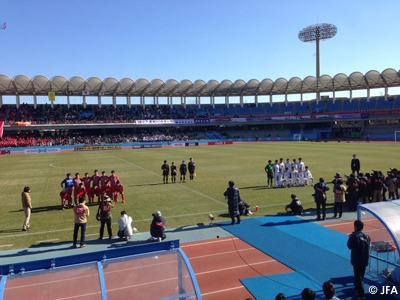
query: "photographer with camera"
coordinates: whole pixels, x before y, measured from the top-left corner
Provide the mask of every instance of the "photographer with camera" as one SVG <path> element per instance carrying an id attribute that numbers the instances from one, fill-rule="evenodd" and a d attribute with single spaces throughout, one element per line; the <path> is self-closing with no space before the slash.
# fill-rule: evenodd
<path id="1" fill-rule="evenodd" d="M 324 178 L 320 178 L 318 183 L 313 186 L 315 192 L 313 195 L 316 203 L 317 209 L 317 220 L 321 220 L 321 207 L 322 209 L 322 220 L 325 220 L 326 216 L 326 199 L 327 201 L 326 193 L 329 189 L 329 188 L 325 182 Z"/>
<path id="2" fill-rule="evenodd" d="M 388 198 L 389 200 L 393 200 L 397 199 L 396 195 L 397 181 L 396 173 L 394 173 L 398 171 L 395 169 L 389 169 L 391 170 L 387 172 L 388 175 L 385 180 L 385 185 L 387 186 L 388 192 Z"/>
<path id="3" fill-rule="evenodd" d="M 373 173 L 371 179 L 372 198 L 372 202 L 378 202 L 382 201 L 383 197 L 384 179 L 384 177 L 382 173 L 376 170 L 373 170 Z"/>
<path id="4" fill-rule="evenodd" d="M 347 174 L 346 177 L 347 179 L 345 183 L 347 186 L 347 192 L 346 199 L 348 202 L 349 211 L 353 212 L 357 210 L 357 205 L 359 197 L 358 191 L 359 187 L 359 181 L 354 174 L 350 174 L 349 177 Z"/>
<path id="5" fill-rule="evenodd" d="M 153 218 L 152 222 L 150 226 L 150 232 L 151 236 L 150 240 L 156 240 L 160 241 L 160 242 L 166 238 L 165 230 L 165 226 L 166 222 L 165 218 L 162 216 L 160 211 L 156 211 L 156 212 L 152 214 Z"/>

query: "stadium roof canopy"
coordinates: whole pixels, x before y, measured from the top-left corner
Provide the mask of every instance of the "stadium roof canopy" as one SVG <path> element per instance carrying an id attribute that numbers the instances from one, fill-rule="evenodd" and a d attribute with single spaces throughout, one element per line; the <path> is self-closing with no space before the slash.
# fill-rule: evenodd
<path id="1" fill-rule="evenodd" d="M 333 77 L 329 75 L 322 75 L 318 80 L 313 76 L 308 76 L 302 80 L 298 77 L 294 77 L 289 80 L 282 78 L 276 80 L 266 79 L 259 81 L 253 78 L 247 82 L 240 79 L 233 82 L 229 80 L 224 80 L 220 82 L 213 80 L 206 82 L 200 79 L 193 82 L 189 80 L 178 81 L 174 79 L 170 79 L 165 82 L 159 79 L 152 80 L 142 79 L 134 80 L 129 78 L 125 78 L 119 81 L 111 77 L 102 80 L 96 77 L 91 77 L 86 80 L 78 76 L 67 79 L 62 76 L 56 76 L 50 79 L 41 75 L 30 78 L 24 75 L 18 75 L 11 79 L 8 75 L 0 75 L 0 95 L 38 95 L 47 96 L 49 92 L 54 92 L 58 95 L 114 96 L 144 96 L 179 97 L 194 96 L 198 97 L 215 96 L 273 95 L 316 93 L 318 88 L 319 92 L 325 92 L 357 90 L 362 90 L 386 87 L 400 87 L 400 72 L 390 68 L 380 73 L 374 69 L 365 74 L 354 72 L 348 76 L 341 72 Z"/>

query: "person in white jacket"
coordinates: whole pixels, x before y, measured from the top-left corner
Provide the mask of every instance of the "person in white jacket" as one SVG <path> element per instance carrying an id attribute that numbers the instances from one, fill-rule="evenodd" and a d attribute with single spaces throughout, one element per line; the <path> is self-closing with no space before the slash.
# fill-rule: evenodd
<path id="1" fill-rule="evenodd" d="M 134 230 L 132 227 L 132 219 L 130 216 L 129 217 L 125 211 L 121 211 L 121 216 L 118 220 L 119 229 L 118 232 L 118 236 L 122 239 L 124 239 L 129 240 Z"/>

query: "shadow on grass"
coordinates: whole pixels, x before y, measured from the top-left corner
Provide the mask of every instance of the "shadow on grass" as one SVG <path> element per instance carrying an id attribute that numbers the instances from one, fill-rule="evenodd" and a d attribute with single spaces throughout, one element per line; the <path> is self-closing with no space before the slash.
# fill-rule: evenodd
<path id="1" fill-rule="evenodd" d="M 3 233 L 8 233 L 21 232 L 21 229 L 7 229 L 5 230 L 0 230 L 0 234 Z"/>
<path id="2" fill-rule="evenodd" d="M 196 226 L 191 225 L 186 227 L 187 226 L 183 226 L 176 228 L 167 230 L 169 229 L 166 229 L 165 231 L 166 233 L 171 232 L 169 233 L 176 232 L 182 232 L 196 230 L 208 228 L 211 226 L 209 224 L 199 223 L 197 223 Z"/>
<path id="3" fill-rule="evenodd" d="M 34 207 L 31 212 L 32 214 L 37 213 L 50 211 L 61 210 L 61 206 L 59 205 L 54 205 L 52 206 Z M 22 213 L 23 211 L 22 209 L 18 209 L 20 210 L 8 211 L 12 213 L 19 212 L 17 213 Z"/>
<path id="4" fill-rule="evenodd" d="M 274 187 L 270 187 L 266 185 L 262 185 L 260 186 L 252 186 L 244 187 L 240 187 L 240 190 L 249 189 L 256 190 L 271 189 Z"/>
<path id="5" fill-rule="evenodd" d="M 143 184 L 131 185 L 126 186 L 128 187 L 132 187 L 147 186 L 151 186 L 162 185 L 165 183 L 161 183 L 162 182 L 158 183 L 151 183 Z"/>

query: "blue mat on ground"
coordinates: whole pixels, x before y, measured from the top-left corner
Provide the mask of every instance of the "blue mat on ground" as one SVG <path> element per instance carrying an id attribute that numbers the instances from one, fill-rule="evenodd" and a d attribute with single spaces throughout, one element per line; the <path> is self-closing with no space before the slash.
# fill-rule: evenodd
<path id="1" fill-rule="evenodd" d="M 348 290 L 353 288 L 353 271 L 349 261 L 349 251 L 346 246 L 347 240 L 347 235 L 325 228 L 314 223 L 294 216 L 271 216 L 269 217 L 254 218 L 245 220 L 239 225 L 233 225 L 220 224 L 224 229 L 289 267 L 295 271 L 304 274 L 309 274 L 306 276 L 301 276 L 303 284 L 303 288 L 310 284 L 320 283 L 320 289 L 324 281 L 331 280 L 335 285 L 338 291 L 343 291 L 346 295 Z M 256 281 L 260 281 L 266 276 L 248 279 L 243 281 L 246 287 L 252 293 L 257 293 L 257 291 L 251 283 L 252 279 L 257 287 Z M 276 295 L 268 293 L 268 297 L 270 298 Z M 282 284 L 280 289 L 287 289 Z M 297 293 L 302 293 L 300 289 Z"/>
<path id="2" fill-rule="evenodd" d="M 260 300 L 272 300 L 279 293 L 283 292 L 288 299 L 295 300 L 301 300 L 300 294 L 304 287 L 309 287 L 315 291 L 319 291 L 321 288 L 321 284 L 306 273 L 294 272 L 290 273 L 272 275 L 241 279 L 242 284 L 250 291 L 255 299 Z M 318 299 L 323 299 L 323 293 L 317 292 Z"/>

